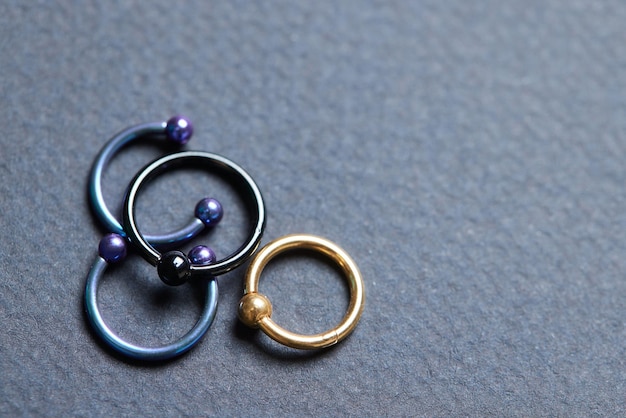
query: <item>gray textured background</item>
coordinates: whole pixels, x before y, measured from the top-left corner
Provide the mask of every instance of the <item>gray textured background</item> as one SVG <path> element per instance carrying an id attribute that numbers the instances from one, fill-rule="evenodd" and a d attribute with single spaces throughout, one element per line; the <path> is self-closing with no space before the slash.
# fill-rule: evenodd
<path id="1" fill-rule="evenodd" d="M 624 415 L 626 411 L 626 168 L 626 4 L 616 1 L 432 2 L 188 2 L 182 7 L 166 1 L 105 5 L 95 2 L 1 2 L 0 7 L 0 144 L 0 415 L 274 415 L 563 416 Z M 122 361 L 105 350 L 87 327 L 82 310 L 83 285 L 101 233 L 86 202 L 86 177 L 96 152 L 111 135 L 132 124 L 165 119 L 176 112 L 194 120 L 197 134 L 188 147 L 221 153 L 247 168 L 263 191 L 269 215 L 264 242 L 290 232 L 318 233 L 340 244 L 356 259 L 366 279 L 367 307 L 355 334 L 335 348 L 313 356 L 287 350 L 237 325 L 236 306 L 241 293 L 242 270 L 220 278 L 220 307 L 215 323 L 200 344 L 180 360 L 151 367 Z M 135 258 L 109 273 L 99 296 L 106 320 L 124 337 L 143 344 L 164 342 L 184 332 L 196 320 L 200 307 L 191 288 L 165 289 L 147 264 Z M 346 289 L 328 264 L 299 255 L 275 262 L 261 284 L 274 303 L 278 322 L 297 331 L 320 331 L 337 321 L 346 305 Z M 209 175 L 182 171 L 161 178 L 142 195 L 139 213 L 146 231 L 167 231 L 186 222 L 194 203 L 209 190 L 225 202 L 228 217 L 208 239 L 221 255 L 237 246 L 246 222 L 236 197 Z M 165 150 L 141 144 L 123 152 L 106 173 L 105 196 L 118 209 L 125 186 L 137 170 Z"/>

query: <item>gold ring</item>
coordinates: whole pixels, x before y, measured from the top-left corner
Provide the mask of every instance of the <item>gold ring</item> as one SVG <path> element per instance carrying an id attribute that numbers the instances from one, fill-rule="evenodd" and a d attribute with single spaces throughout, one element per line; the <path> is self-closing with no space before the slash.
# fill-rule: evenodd
<path id="1" fill-rule="evenodd" d="M 270 242 L 254 256 L 246 273 L 245 280 L 244 297 L 240 300 L 238 313 L 240 320 L 246 325 L 253 328 L 259 328 L 272 339 L 287 346 L 300 349 L 314 349 L 323 348 L 333 345 L 347 337 L 355 328 L 363 311 L 365 295 L 363 281 L 358 268 L 350 256 L 342 249 L 332 242 L 318 236 L 299 234 L 285 236 Z M 269 261 L 279 254 L 294 249 L 307 249 L 321 252 L 338 264 L 345 274 L 350 290 L 350 299 L 347 311 L 339 325 L 329 331 L 312 335 L 304 335 L 293 333 L 277 325 L 271 318 L 272 306 L 268 298 L 258 292 L 259 279 L 262 271 Z"/>

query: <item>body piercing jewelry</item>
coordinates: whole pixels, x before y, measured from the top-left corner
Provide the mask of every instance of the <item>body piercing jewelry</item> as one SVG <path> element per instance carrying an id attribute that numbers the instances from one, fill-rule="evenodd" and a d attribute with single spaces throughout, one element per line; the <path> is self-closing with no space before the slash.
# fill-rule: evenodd
<path id="1" fill-rule="evenodd" d="M 157 140 L 167 140 L 170 144 L 183 145 L 190 140 L 193 133 L 193 126 L 188 120 L 180 116 L 174 116 L 166 122 L 147 123 L 128 128 L 116 135 L 108 141 L 96 157 L 89 176 L 89 200 L 96 216 L 109 232 L 113 232 L 126 237 L 126 233 L 120 223 L 111 213 L 104 200 L 101 184 L 103 172 L 114 156 L 121 148 L 138 139 L 147 137 Z M 157 247 L 171 246 L 188 240 L 200 233 L 206 227 L 198 213 L 207 209 L 201 207 L 196 209 L 196 217 L 186 226 L 179 230 L 164 235 L 150 236 L 146 235 L 145 239 L 153 245 Z"/>
<path id="2" fill-rule="evenodd" d="M 296 234 L 282 237 L 271 242 L 261 249 L 253 258 L 246 273 L 244 295 L 240 302 L 238 313 L 240 320 L 249 327 L 259 328 L 273 340 L 290 347 L 300 349 L 314 349 L 323 348 L 333 345 L 347 337 L 355 328 L 360 318 L 364 305 L 364 289 L 362 277 L 356 264 L 345 251 L 332 242 L 320 237 Z M 345 274 L 350 290 L 350 299 L 347 312 L 339 325 L 328 331 L 313 335 L 304 335 L 296 334 L 286 330 L 278 325 L 271 319 L 272 305 L 267 297 L 258 292 L 259 278 L 266 264 L 277 255 L 295 249 L 308 249 L 320 252 L 335 261 Z"/>
<path id="3" fill-rule="evenodd" d="M 97 293 L 100 281 L 108 265 L 123 260 L 127 252 L 125 239 L 116 233 L 106 235 L 99 243 L 99 256 L 92 266 L 88 275 L 85 291 L 85 306 L 90 324 L 101 339 L 117 352 L 134 359 L 150 361 L 164 360 L 172 358 L 184 353 L 194 346 L 208 330 L 216 314 L 217 308 L 218 290 L 217 281 L 209 277 L 206 281 L 204 291 L 205 302 L 203 310 L 199 319 L 191 330 L 178 340 L 160 347 L 144 347 L 132 344 L 121 339 L 107 326 L 99 310 L 97 300 Z M 215 261 L 215 255 L 208 247 L 198 246 L 192 250 L 194 262 L 201 264 L 207 264 Z"/>
<path id="4" fill-rule="evenodd" d="M 169 285 L 181 285 L 193 276 L 215 276 L 228 272 L 245 262 L 253 253 L 259 245 L 265 227 L 266 215 L 263 201 L 259 188 L 249 174 L 238 165 L 226 158 L 212 153 L 197 151 L 186 151 L 163 157 L 149 164 L 136 175 L 129 187 L 123 210 L 124 228 L 130 241 L 134 244 L 144 258 L 157 267 L 158 273 L 163 282 Z M 179 251 L 171 251 L 161 255 L 148 240 L 140 234 L 135 221 L 135 202 L 138 193 L 146 183 L 161 173 L 174 168 L 195 165 L 215 171 L 227 178 L 236 189 L 241 193 L 252 216 L 251 223 L 252 227 L 245 243 L 233 253 L 225 258 L 214 263 L 202 265 L 193 263 L 190 257 Z M 206 205 L 208 209 L 201 215 L 210 221 L 214 216 L 214 206 Z"/>

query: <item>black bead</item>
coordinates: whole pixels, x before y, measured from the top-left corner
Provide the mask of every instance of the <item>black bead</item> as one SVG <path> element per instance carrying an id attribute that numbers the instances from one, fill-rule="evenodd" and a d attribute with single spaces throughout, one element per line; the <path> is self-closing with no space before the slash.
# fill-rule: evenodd
<path id="1" fill-rule="evenodd" d="M 158 262 L 157 269 L 159 276 L 164 283 L 171 286 L 178 286 L 184 284 L 188 279 L 190 275 L 190 262 L 185 254 L 179 251 L 171 251 L 164 254 Z"/>

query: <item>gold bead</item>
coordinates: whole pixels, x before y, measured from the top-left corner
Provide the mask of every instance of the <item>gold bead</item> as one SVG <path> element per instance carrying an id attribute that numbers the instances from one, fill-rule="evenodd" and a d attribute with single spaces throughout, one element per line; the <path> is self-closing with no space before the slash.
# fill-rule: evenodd
<path id="1" fill-rule="evenodd" d="M 267 297 L 257 292 L 244 295 L 239 304 L 238 315 L 240 320 L 246 325 L 250 327 L 257 328 L 259 323 L 263 318 L 270 317 L 272 313 L 272 307 L 271 303 Z"/>

